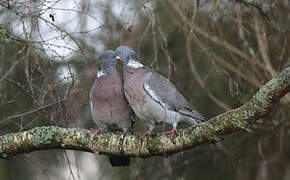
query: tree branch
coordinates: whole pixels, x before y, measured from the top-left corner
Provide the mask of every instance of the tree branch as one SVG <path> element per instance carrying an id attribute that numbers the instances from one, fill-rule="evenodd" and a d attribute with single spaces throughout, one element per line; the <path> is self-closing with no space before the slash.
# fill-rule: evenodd
<path id="1" fill-rule="evenodd" d="M 7 134 L 0 137 L 0 157 L 4 158 L 8 158 L 21 153 L 30 152 L 37 150 L 56 149 L 70 149 L 91 152 L 97 150 L 101 154 L 113 154 L 118 155 L 122 154 L 134 157 L 147 157 L 161 155 L 166 155 L 195 147 L 202 144 L 213 143 L 222 140 L 225 135 L 243 130 L 247 130 L 247 126 L 263 116 L 269 114 L 273 107 L 290 89 L 290 66 L 276 76 L 259 90 L 252 99 L 242 106 L 219 115 L 204 123 L 199 124 L 195 126 L 180 130 L 178 135 L 172 139 L 164 133 L 155 134 L 149 137 L 143 139 L 134 135 L 128 135 L 124 136 L 111 133 L 106 133 L 95 137 L 93 132 L 82 129 L 71 129 L 52 126 L 46 127 L 39 127 L 23 132 Z"/>

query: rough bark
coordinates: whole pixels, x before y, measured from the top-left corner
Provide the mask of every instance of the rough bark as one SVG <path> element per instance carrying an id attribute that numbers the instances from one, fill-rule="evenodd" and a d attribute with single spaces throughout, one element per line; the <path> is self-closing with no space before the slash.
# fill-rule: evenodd
<path id="1" fill-rule="evenodd" d="M 71 129 L 52 126 L 46 127 L 37 127 L 27 131 L 15 133 L 7 134 L 0 137 L 0 157 L 7 158 L 18 154 L 30 152 L 37 150 L 56 149 L 70 149 L 90 152 L 99 151 L 100 154 L 113 154 L 117 155 L 124 154 L 133 157 L 147 157 L 161 155 L 166 155 L 195 147 L 202 144 L 213 143 L 222 140 L 224 136 L 236 132 L 247 130 L 248 125 L 265 115 L 269 114 L 273 107 L 283 96 L 289 92 L 290 88 L 290 66 L 281 72 L 265 85 L 261 87 L 254 97 L 241 107 L 228 111 L 215 117 L 204 123 L 180 130 L 178 134 L 172 139 L 164 133 L 155 134 L 149 137 L 143 139 L 138 136 L 132 135 L 128 135 L 124 136 L 111 133 L 106 133 L 95 137 L 93 132 L 83 129 Z"/>

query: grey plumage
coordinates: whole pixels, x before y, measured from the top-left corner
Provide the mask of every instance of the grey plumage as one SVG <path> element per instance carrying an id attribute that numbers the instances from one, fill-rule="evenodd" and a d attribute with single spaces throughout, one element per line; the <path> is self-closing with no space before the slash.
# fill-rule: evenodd
<path id="1" fill-rule="evenodd" d="M 123 63 L 124 71 L 124 89 L 125 95 L 131 107 L 136 114 L 149 128 L 148 134 L 155 128 L 155 124 L 161 122 L 172 124 L 173 128 L 172 133 L 176 132 L 176 127 L 179 122 L 184 122 L 191 125 L 195 124 L 200 123 L 206 119 L 197 111 L 196 111 L 186 99 L 167 78 L 156 72 L 151 71 L 151 70 L 142 64 L 137 61 L 137 57 L 135 51 L 129 47 L 125 46 L 121 46 L 116 49 L 119 59 L 122 59 Z"/>
<path id="2" fill-rule="evenodd" d="M 91 89 L 90 96 L 90 101 L 91 111 L 94 121 L 100 130 L 105 132 L 110 131 L 116 132 L 117 131 L 122 131 L 123 133 L 132 132 L 133 128 L 133 123 L 130 114 L 130 110 L 127 102 L 124 95 L 123 89 L 123 85 L 122 80 L 118 72 L 115 67 L 117 61 L 116 58 L 117 55 L 115 51 L 110 50 L 106 50 L 101 54 L 97 60 L 99 64 L 98 63 L 98 68 L 95 81 Z M 113 166 L 121 166 L 129 164 L 129 157 L 119 156 L 110 156 L 110 161 Z"/>
<path id="3" fill-rule="evenodd" d="M 154 72 L 152 72 L 148 78 L 144 85 L 144 87 L 150 87 L 151 91 L 149 90 L 150 89 L 144 88 L 147 93 L 156 101 L 160 102 L 164 107 L 170 110 L 177 111 L 180 113 L 185 114 L 192 117 L 193 118 L 198 122 L 204 121 L 204 117 L 194 109 L 191 105 L 185 98 L 168 79 L 158 73 Z M 154 98 L 151 94 L 154 92 L 156 95 Z"/>

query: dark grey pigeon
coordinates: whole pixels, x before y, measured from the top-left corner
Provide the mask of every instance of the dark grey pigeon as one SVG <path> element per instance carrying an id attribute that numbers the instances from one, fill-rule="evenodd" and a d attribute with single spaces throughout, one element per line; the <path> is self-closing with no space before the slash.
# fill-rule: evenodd
<path id="1" fill-rule="evenodd" d="M 160 74 L 151 70 L 147 67 L 137 61 L 137 57 L 135 51 L 129 47 L 125 46 L 120 46 L 115 50 L 118 54 L 118 59 L 123 62 L 124 82 L 124 92 L 129 104 L 137 116 L 148 126 L 149 130 L 142 135 L 145 136 L 151 133 L 157 123 L 168 123 L 172 125 L 173 129 L 167 132 L 172 138 L 176 132 L 177 133 L 176 127 L 179 122 L 185 122 L 186 124 L 193 125 L 205 121 L 205 119 L 199 112 L 194 109 L 191 105 L 169 80 Z"/>
<path id="2" fill-rule="evenodd" d="M 116 57 L 117 55 L 115 51 L 111 50 L 106 50 L 101 54 L 97 60 L 99 64 L 96 75 L 96 79 L 91 89 L 90 96 L 90 101 L 91 111 L 94 121 L 99 128 L 96 132 L 96 136 L 97 135 L 102 132 L 106 132 L 108 131 L 113 132 L 120 131 L 124 134 L 132 132 L 133 128 L 133 122 L 130 115 L 130 110 L 127 102 L 124 95 L 123 88 L 123 83 L 121 78 L 115 66 L 117 61 Z M 129 165 L 129 158 L 125 156 L 110 156 L 109 158 L 112 166 L 124 166 Z"/>

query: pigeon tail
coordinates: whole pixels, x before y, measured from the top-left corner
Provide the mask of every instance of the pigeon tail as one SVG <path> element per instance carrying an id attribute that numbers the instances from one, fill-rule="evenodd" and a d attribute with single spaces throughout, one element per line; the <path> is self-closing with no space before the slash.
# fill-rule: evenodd
<path id="1" fill-rule="evenodd" d="M 190 117 L 185 117 L 183 121 L 186 125 L 190 127 L 191 126 L 204 122 L 203 120 L 197 119 Z"/>
<path id="2" fill-rule="evenodd" d="M 201 114 L 194 110 L 181 109 L 180 111 L 179 109 L 179 113 L 183 116 L 184 116 L 184 120 L 183 120 L 186 124 L 190 126 L 193 125 L 201 123 L 207 120 L 201 115 Z"/>
<path id="3" fill-rule="evenodd" d="M 130 160 L 129 157 L 125 156 L 123 156 L 111 155 L 110 157 L 109 155 L 109 160 L 112 166 L 112 167 L 123 166 L 128 166 L 130 164 Z"/>

